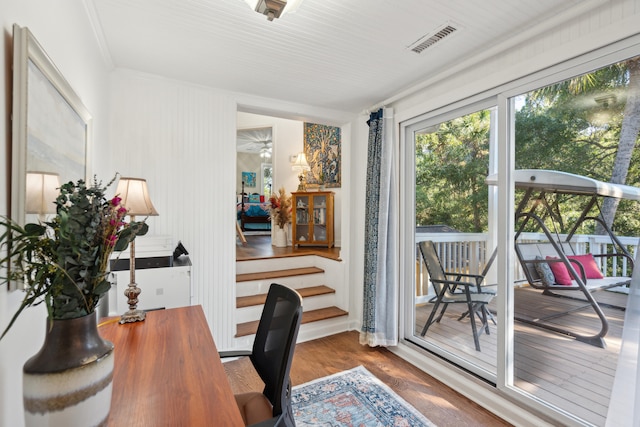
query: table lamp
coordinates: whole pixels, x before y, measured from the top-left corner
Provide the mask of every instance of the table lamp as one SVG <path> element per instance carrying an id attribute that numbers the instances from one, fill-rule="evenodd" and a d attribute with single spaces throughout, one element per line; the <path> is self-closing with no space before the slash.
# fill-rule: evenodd
<path id="1" fill-rule="evenodd" d="M 26 177 L 26 188 L 25 213 L 30 214 L 38 214 L 40 220 L 44 221 L 46 214 L 52 214 L 56 213 L 56 207 L 55 202 L 59 194 L 60 183 L 58 174 L 46 172 L 27 172 Z"/>
<path id="2" fill-rule="evenodd" d="M 299 172 L 299 180 L 300 182 L 297 191 L 306 191 L 305 172 L 309 171 L 310 167 L 307 161 L 305 153 L 301 151 L 297 156 L 295 161 L 292 166 L 292 170 Z"/>
<path id="3" fill-rule="evenodd" d="M 158 214 L 153 205 L 149 196 L 146 180 L 137 178 L 121 177 L 116 190 L 116 194 L 122 199 L 121 204 L 127 209 L 127 213 L 130 217 L 130 222 L 133 223 L 136 215 L 157 216 Z M 130 283 L 124 293 L 128 300 L 129 310 L 122 315 L 120 320 L 120 324 L 141 321 L 145 320 L 146 314 L 143 310 L 137 309 L 138 300 L 138 296 L 141 292 L 135 281 L 135 239 L 129 244 L 130 256 L 130 262 L 129 266 L 130 274 Z"/>

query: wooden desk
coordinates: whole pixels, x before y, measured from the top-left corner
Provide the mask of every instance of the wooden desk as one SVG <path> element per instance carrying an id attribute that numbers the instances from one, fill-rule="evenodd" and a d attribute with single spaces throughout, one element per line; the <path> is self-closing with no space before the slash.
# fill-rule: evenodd
<path id="1" fill-rule="evenodd" d="M 114 343 L 115 359 L 112 400 L 108 426 L 240 426 L 244 425 L 201 306 L 186 307 L 148 312 L 145 321 L 120 325 L 117 321 L 103 324 L 99 329 L 102 337 Z"/>

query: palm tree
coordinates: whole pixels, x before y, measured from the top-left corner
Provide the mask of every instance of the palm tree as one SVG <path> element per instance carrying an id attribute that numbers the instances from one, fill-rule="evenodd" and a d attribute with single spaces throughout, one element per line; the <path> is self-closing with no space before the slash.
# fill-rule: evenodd
<path id="1" fill-rule="evenodd" d="M 636 57 L 623 63 L 626 67 L 628 75 L 627 96 L 619 140 L 618 148 L 615 159 L 612 173 L 611 182 L 619 184 L 625 184 L 631 160 L 632 153 L 638 138 L 640 130 L 640 57 Z M 603 203 L 602 210 L 603 219 L 607 226 L 611 227 L 618 207 L 619 199 L 610 198 L 606 198 Z M 598 224 L 596 231 L 597 234 L 604 234 L 602 227 Z"/>
<path id="2" fill-rule="evenodd" d="M 624 93 L 626 97 L 618 141 L 617 149 L 610 179 L 611 183 L 622 184 L 626 183 L 632 155 L 640 130 L 640 56 L 638 56 L 591 73 L 582 75 L 566 81 L 537 90 L 533 94 L 534 98 L 544 99 L 554 102 L 565 102 L 570 103 L 575 96 L 587 93 L 600 93 L 595 102 L 601 102 L 604 108 L 609 108 L 609 102 L 615 102 L 620 101 L 614 96 L 602 96 L 603 92 L 613 92 L 617 89 L 624 88 Z M 604 220 L 608 227 L 612 226 L 618 206 L 619 199 L 607 198 L 600 209 Z M 595 231 L 596 234 L 604 234 L 604 229 L 598 224 Z"/>

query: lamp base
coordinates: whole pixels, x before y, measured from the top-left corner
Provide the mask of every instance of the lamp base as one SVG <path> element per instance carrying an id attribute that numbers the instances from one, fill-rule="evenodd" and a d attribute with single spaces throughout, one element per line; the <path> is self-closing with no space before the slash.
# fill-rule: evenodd
<path id="1" fill-rule="evenodd" d="M 133 275 L 133 268 L 132 273 L 131 282 L 128 286 L 124 293 L 124 294 L 128 299 L 129 310 L 122 315 L 119 322 L 120 324 L 136 322 L 145 320 L 146 314 L 144 311 L 137 309 L 138 300 L 138 296 L 141 292 L 140 288 L 138 288 Z M 132 248 L 133 251 L 133 245 Z"/>
<path id="2" fill-rule="evenodd" d="M 140 321 L 144 321 L 146 317 L 146 312 L 142 310 L 136 309 L 132 310 L 129 310 L 121 316 L 121 318 L 119 322 L 120 324 L 137 322 Z"/>
<path id="3" fill-rule="evenodd" d="M 299 176 L 299 185 L 297 189 L 298 192 L 305 192 L 307 191 L 305 179 L 304 174 L 301 173 Z"/>

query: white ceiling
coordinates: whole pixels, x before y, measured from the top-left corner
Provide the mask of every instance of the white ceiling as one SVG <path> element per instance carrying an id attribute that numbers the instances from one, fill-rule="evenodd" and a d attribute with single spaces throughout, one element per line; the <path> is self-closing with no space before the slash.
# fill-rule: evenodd
<path id="1" fill-rule="evenodd" d="M 531 29 L 563 11 L 578 6 L 579 0 L 305 0 L 297 11 L 270 22 L 264 16 L 255 12 L 242 0 L 85 0 L 106 57 L 114 67 L 131 69 L 227 90 L 354 113 L 359 113 L 448 68 L 463 60 L 468 60 L 488 49 L 507 42 L 517 33 Z M 419 54 L 406 48 L 447 23 L 456 27 L 457 31 Z"/>

